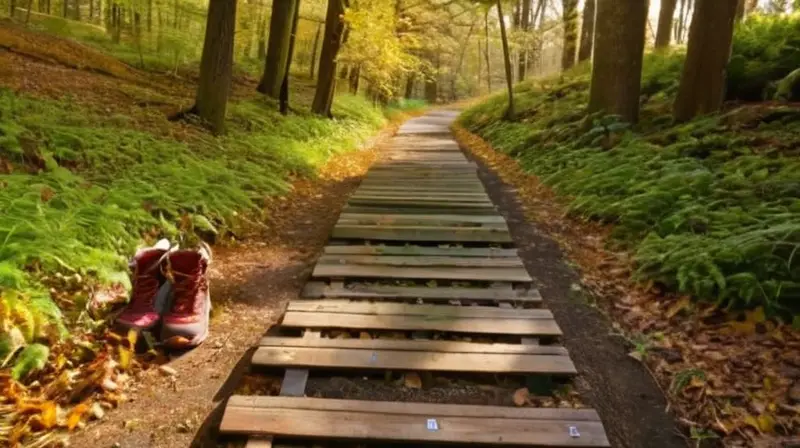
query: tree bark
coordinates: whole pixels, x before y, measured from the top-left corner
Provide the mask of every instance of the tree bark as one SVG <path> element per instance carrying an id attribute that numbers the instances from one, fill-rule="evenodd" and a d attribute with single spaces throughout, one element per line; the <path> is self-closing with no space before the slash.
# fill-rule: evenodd
<path id="1" fill-rule="evenodd" d="M 736 22 L 739 22 L 743 20 L 745 16 L 746 0 L 738 0 L 737 8 L 736 13 Z"/>
<path id="2" fill-rule="evenodd" d="M 33 0 L 28 0 L 27 11 L 25 21 L 26 26 L 29 23 L 30 19 L 31 12 L 33 4 Z"/>
<path id="3" fill-rule="evenodd" d="M 299 17 L 300 4 L 300 0 L 296 0 L 296 4 L 293 16 L 289 46 L 288 55 L 284 77 L 281 87 L 280 98 L 280 103 L 279 107 L 280 113 L 284 115 L 288 114 L 289 108 L 289 84 L 290 72 L 296 40 L 297 29 Z"/>
<path id="4" fill-rule="evenodd" d="M 580 46 L 578 57 L 578 61 L 581 62 L 591 59 L 594 40 L 595 14 L 595 0 L 586 0 L 584 5 L 582 22 Z"/>
<path id="5" fill-rule="evenodd" d="M 595 44 L 588 113 L 603 112 L 620 116 L 626 121 L 635 123 L 638 119 L 641 77 L 648 6 L 648 2 L 640 0 L 600 0 L 597 4 Z"/>
<path id="6" fill-rule="evenodd" d="M 220 134 L 224 132 L 224 124 L 228 98 L 232 79 L 234 36 L 236 21 L 236 0 L 210 0 L 203 51 L 201 59 L 199 80 L 196 101 L 193 111 L 207 122 L 213 133 Z"/>
<path id="7" fill-rule="evenodd" d="M 63 0 L 62 3 L 62 16 L 65 18 L 69 17 L 68 16 L 68 0 Z"/>
<path id="8" fill-rule="evenodd" d="M 530 21 L 530 12 L 531 0 L 522 0 L 522 3 L 520 17 L 520 30 L 524 33 L 528 32 Z M 521 81 L 525 79 L 527 64 L 527 48 L 523 47 L 519 53 L 519 58 L 517 67 L 518 75 L 518 80 Z"/>
<path id="9" fill-rule="evenodd" d="M 721 108 L 725 92 L 726 67 L 730 56 L 733 33 L 738 0 L 696 0 L 695 10 L 690 29 L 686 60 L 684 65 L 679 88 L 674 107 L 674 118 L 679 122 L 690 120 L 696 116 L 717 111 Z"/>
<path id="10" fill-rule="evenodd" d="M 293 18 L 297 7 L 297 0 L 285 0 L 281 1 L 273 1 L 268 44 L 263 75 L 256 90 L 272 98 L 279 99 L 281 86 L 288 61 L 289 48 L 291 39 Z"/>
<path id="11" fill-rule="evenodd" d="M 91 22 L 93 21 L 95 11 L 93 10 L 95 9 L 94 4 L 94 0 L 89 0 L 89 10 L 88 21 Z"/>
<path id="12" fill-rule="evenodd" d="M 404 94 L 404 99 L 410 99 L 413 97 L 413 93 L 416 73 L 410 72 L 407 77 Z"/>
<path id="13" fill-rule="evenodd" d="M 485 56 L 487 76 L 487 84 L 488 92 L 492 92 L 492 76 L 490 59 L 489 20 L 489 9 L 487 8 L 485 19 Z"/>
<path id="14" fill-rule="evenodd" d="M 74 12 L 73 16 L 76 21 L 80 21 L 81 17 L 80 10 L 80 0 L 74 0 Z"/>
<path id="15" fill-rule="evenodd" d="M 310 79 L 314 80 L 316 62 L 318 53 L 319 43 L 320 38 L 322 29 L 322 25 L 318 24 L 313 43 L 309 71 L 309 75 Z"/>
<path id="16" fill-rule="evenodd" d="M 563 8 L 563 12 L 564 40 L 562 58 L 562 70 L 567 70 L 574 66 L 577 47 L 577 12 L 578 0 L 562 0 Z"/>
<path id="17" fill-rule="evenodd" d="M 668 48 L 671 42 L 673 26 L 673 20 L 677 3 L 677 0 L 661 0 L 661 5 L 655 42 L 655 48 Z"/>
<path id="18" fill-rule="evenodd" d="M 148 0 L 147 7 L 147 11 L 146 24 L 147 32 L 150 33 L 152 32 L 153 14 L 153 0 Z"/>
<path id="19" fill-rule="evenodd" d="M 348 81 L 349 85 L 349 89 L 352 94 L 357 94 L 359 90 L 360 78 L 360 73 L 361 67 L 356 65 L 350 72 Z"/>
<path id="20" fill-rule="evenodd" d="M 513 74 L 511 64 L 509 48 L 507 38 L 506 30 L 502 8 L 502 0 L 497 0 L 496 4 L 498 11 L 498 15 L 500 26 L 503 51 L 504 55 L 505 73 L 508 92 L 508 107 L 505 113 L 505 119 L 514 121 L 515 113 L 513 91 Z"/>
<path id="21" fill-rule="evenodd" d="M 325 28 L 325 33 L 319 63 L 318 81 L 314 99 L 312 105 L 312 112 L 330 118 L 333 95 L 335 88 L 335 79 L 337 65 L 336 60 L 341 45 L 344 23 L 341 19 L 345 8 L 344 0 L 328 0 Z"/>

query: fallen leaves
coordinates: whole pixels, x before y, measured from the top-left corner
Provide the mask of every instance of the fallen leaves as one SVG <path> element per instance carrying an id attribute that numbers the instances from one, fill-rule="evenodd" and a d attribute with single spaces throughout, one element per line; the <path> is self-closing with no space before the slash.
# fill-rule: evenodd
<path id="1" fill-rule="evenodd" d="M 422 380 L 418 373 L 411 372 L 404 375 L 403 381 L 403 385 L 408 388 L 415 389 L 422 389 Z"/>
<path id="2" fill-rule="evenodd" d="M 585 292 L 596 298 L 599 306 L 614 318 L 614 328 L 626 335 L 646 335 L 646 343 L 637 343 L 630 356 L 644 363 L 664 390 L 671 407 L 696 440 L 723 436 L 725 446 L 753 446 L 758 440 L 793 435 L 800 432 L 800 332 L 791 325 L 769 320 L 761 307 L 744 313 L 727 312 L 708 304 L 696 303 L 686 296 L 667 297 L 655 283 L 635 284 L 630 277 L 633 267 L 629 253 L 608 250 L 606 242 L 612 230 L 611 226 L 571 219 L 552 191 L 535 177 L 524 172 L 512 158 L 494 151 L 486 142 L 462 129 L 456 127 L 457 140 L 475 156 L 494 168 L 500 177 L 516 189 L 528 219 L 559 243 L 571 261 L 580 266 L 582 285 L 572 285 L 572 293 L 579 294 Z M 514 403 L 522 402 L 523 392 L 517 391 L 521 396 L 514 396 Z"/>
<path id="3" fill-rule="evenodd" d="M 530 395 L 530 391 L 526 388 L 520 388 L 515 391 L 512 397 L 512 400 L 515 406 L 522 407 L 529 403 Z"/>

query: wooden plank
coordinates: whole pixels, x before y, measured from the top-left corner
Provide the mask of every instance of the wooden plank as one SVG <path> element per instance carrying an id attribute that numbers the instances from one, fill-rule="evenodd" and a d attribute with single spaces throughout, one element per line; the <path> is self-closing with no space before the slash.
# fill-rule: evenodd
<path id="1" fill-rule="evenodd" d="M 425 330 L 480 334 L 497 334 L 533 336 L 561 336 L 561 331 L 554 319 L 496 319 L 474 318 L 454 318 L 434 316 L 384 316 L 336 313 L 287 312 L 281 324 L 285 327 L 314 328 L 329 328 L 334 329 L 404 331 Z"/>
<path id="2" fill-rule="evenodd" d="M 432 184 L 426 185 L 404 185 L 404 191 L 423 193 L 428 192 L 442 192 L 465 193 L 486 193 L 483 185 L 478 182 L 473 182 L 469 185 L 451 185 L 447 184 L 441 185 Z M 389 182 L 369 182 L 365 180 L 361 184 L 359 188 L 370 191 L 397 191 L 397 184 Z"/>
<path id="3" fill-rule="evenodd" d="M 587 409 L 520 407 L 513 407 L 482 405 L 460 405 L 411 402 L 391 402 L 356 400 L 329 399 L 305 397 L 301 398 L 292 397 L 254 396 L 232 395 L 228 402 L 229 406 L 258 407 L 282 409 L 336 410 L 359 412 L 372 412 L 390 415 L 396 414 L 407 415 L 432 416 L 474 417 L 479 418 L 487 417 L 507 419 L 552 420 L 569 420 L 574 421 L 601 422 L 600 417 L 594 409 Z"/>
<path id="4" fill-rule="evenodd" d="M 410 191 L 404 188 L 399 192 L 396 186 L 394 188 L 376 189 L 369 187 L 362 187 L 355 191 L 354 195 L 365 196 L 377 196 L 400 197 L 422 197 L 426 198 L 437 197 L 444 197 L 456 199 L 464 198 L 475 199 L 489 198 L 485 192 L 440 191 L 422 190 L 414 191 Z"/>
<path id="5" fill-rule="evenodd" d="M 470 268 L 436 267 L 431 268 L 419 267 L 390 267 L 355 265 L 337 265 L 317 264 L 312 274 L 314 278 L 374 278 L 397 279 L 442 280 L 483 281 L 514 282 L 522 282 L 527 283 L 533 281 L 524 268 Z"/>
<path id="6" fill-rule="evenodd" d="M 414 197 L 410 196 L 368 195 L 354 194 L 348 198 L 348 203 L 355 205 L 365 205 L 374 204 L 378 205 L 395 204 L 402 206 L 407 205 L 411 205 L 421 207 L 431 207 L 435 208 L 452 206 L 457 207 L 470 207 L 494 209 L 494 204 L 487 198 L 477 198 L 449 197 L 441 195 L 425 197 L 421 196 Z"/>
<path id="7" fill-rule="evenodd" d="M 249 438 L 246 443 L 245 448 L 273 448 L 272 437 L 266 436 L 268 437 L 257 437 L 259 438 L 253 437 Z"/>
<path id="8" fill-rule="evenodd" d="M 349 199 L 351 200 L 356 199 L 360 201 L 376 200 L 377 201 L 404 201 L 425 203 L 430 202 L 455 202 L 484 203 L 491 204 L 491 201 L 485 193 L 481 193 L 469 195 L 463 195 L 444 193 L 432 193 L 418 194 L 398 191 L 394 192 L 376 193 L 356 191 Z"/>
<path id="9" fill-rule="evenodd" d="M 364 245 L 357 245 L 355 246 L 327 246 L 323 249 L 325 254 L 334 255 L 395 255 L 418 256 L 441 256 L 495 258 L 496 257 L 518 257 L 517 249 L 485 248 L 445 247 L 429 247 L 408 245 L 404 246 Z"/>
<path id="10" fill-rule="evenodd" d="M 578 372 L 568 356 L 516 354 L 462 353 L 353 349 L 345 348 L 301 347 L 262 347 L 257 348 L 251 360 L 254 365 L 298 369 L 346 369 L 369 370 L 399 370 L 449 372 L 467 372 L 517 374 L 574 375 Z"/>
<path id="11" fill-rule="evenodd" d="M 359 284 L 342 287 L 327 285 L 322 282 L 308 282 L 303 290 L 303 297 L 314 298 L 351 298 L 374 299 L 378 298 L 397 299 L 416 299 L 448 301 L 452 300 L 471 301 L 508 301 L 535 304 L 541 303 L 542 299 L 537 289 L 505 290 L 490 288 L 438 287 L 425 287 Z"/>
<path id="12" fill-rule="evenodd" d="M 439 214 L 406 215 L 384 214 L 380 215 L 366 214 L 342 213 L 339 217 L 340 220 L 363 220 L 378 221 L 386 223 L 398 222 L 403 223 L 420 222 L 424 221 L 445 222 L 483 224 L 505 224 L 506 222 L 502 216 L 495 215 L 491 216 L 481 216 L 461 215 Z"/>
<path id="13" fill-rule="evenodd" d="M 545 309 L 507 309 L 489 306 L 477 306 L 463 307 L 442 305 L 409 304 L 384 302 L 372 303 L 360 301 L 334 300 L 296 300 L 289 303 L 286 311 L 299 312 L 317 312 L 372 315 L 427 316 L 431 318 L 451 318 L 526 319 L 553 319 L 552 313 Z"/>
<path id="14" fill-rule="evenodd" d="M 352 225 L 361 225 L 372 226 L 383 225 L 421 227 L 449 227 L 472 228 L 488 228 L 499 229 L 508 231 L 508 226 L 504 223 L 478 223 L 467 221 L 440 220 L 421 218 L 415 218 L 405 219 L 401 218 L 395 219 L 381 219 L 379 214 L 374 219 L 366 218 L 356 219 L 340 218 L 335 225 L 339 226 Z"/>
<path id="15" fill-rule="evenodd" d="M 388 213 L 397 214 L 421 214 L 430 213 L 432 209 L 429 207 L 404 206 L 404 207 L 385 205 L 381 206 L 349 205 L 345 206 L 344 211 L 348 213 L 371 213 L 384 214 Z M 447 207 L 445 211 L 450 214 L 460 214 L 483 215 L 488 216 L 497 215 L 497 210 L 486 208 L 485 209 L 458 207 Z"/>
<path id="16" fill-rule="evenodd" d="M 374 350 L 416 351 L 457 353 L 479 353 L 520 354 L 563 356 L 568 356 L 568 352 L 563 346 L 549 346 L 491 343 L 482 343 L 440 340 L 407 340 L 373 339 L 368 340 L 356 339 L 333 339 L 323 338 L 311 341 L 295 337 L 270 337 L 263 337 L 258 345 L 270 347 L 306 347 L 339 348 Z"/>
<path id="17" fill-rule="evenodd" d="M 522 259 L 512 257 L 502 258 L 453 257 L 418 257 L 382 255 L 378 256 L 346 255 L 324 255 L 318 260 L 318 264 L 370 265 L 406 267 L 414 266 L 443 267 L 523 267 Z"/>
<path id="18" fill-rule="evenodd" d="M 327 401 L 326 406 L 337 406 L 323 409 L 308 409 L 316 404 L 278 402 L 282 397 L 249 397 L 233 396 L 228 402 L 220 427 L 221 433 L 240 434 L 268 434 L 277 436 L 350 440 L 389 440 L 398 442 L 483 444 L 493 446 L 510 445 L 566 447 L 610 447 L 601 422 L 594 418 L 594 411 L 566 409 L 535 409 L 542 418 L 526 417 L 532 409 L 501 408 L 492 406 L 464 406 L 450 405 L 446 409 L 433 406 L 448 406 L 417 403 L 397 403 L 299 398 L 295 400 Z M 527 410 L 524 418 L 504 413 Z M 440 411 L 451 411 L 457 415 L 447 415 Z M 496 415 L 482 414 L 498 410 Z M 398 408 L 410 411 L 398 412 Z M 479 416 L 469 415 L 480 412 Z"/>
<path id="19" fill-rule="evenodd" d="M 471 242 L 508 243 L 512 242 L 511 236 L 506 228 L 463 227 L 403 226 L 356 225 L 344 224 L 335 226 L 332 232 L 332 238 L 385 241 L 430 242 Z"/>

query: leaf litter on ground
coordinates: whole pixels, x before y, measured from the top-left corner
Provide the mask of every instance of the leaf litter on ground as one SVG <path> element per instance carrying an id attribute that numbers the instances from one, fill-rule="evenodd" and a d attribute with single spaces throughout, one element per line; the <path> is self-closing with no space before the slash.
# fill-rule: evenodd
<path id="1" fill-rule="evenodd" d="M 583 288 L 599 300 L 598 305 L 615 319 L 615 326 L 628 335 L 645 335 L 647 342 L 636 344 L 635 355 L 653 375 L 665 393 L 670 409 L 691 434 L 707 434 L 712 430 L 728 446 L 751 446 L 757 442 L 772 441 L 797 434 L 800 429 L 800 332 L 789 324 L 766 318 L 763 308 L 742 312 L 727 311 L 710 304 L 691 301 L 691 297 L 666 294 L 651 282 L 643 284 L 632 281 L 629 273 L 634 272 L 631 254 L 607 246 L 613 227 L 570 217 L 563 202 L 535 176 L 524 172 L 513 158 L 495 151 L 486 141 L 456 125 L 455 130 L 458 141 L 508 183 L 515 187 L 523 205 L 525 216 L 557 241 L 569 257 L 579 266 Z"/>

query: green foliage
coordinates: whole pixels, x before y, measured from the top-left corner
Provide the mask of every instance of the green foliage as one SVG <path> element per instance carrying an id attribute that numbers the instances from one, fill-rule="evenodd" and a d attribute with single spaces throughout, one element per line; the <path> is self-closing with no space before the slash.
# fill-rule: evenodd
<path id="1" fill-rule="evenodd" d="M 615 237 L 634 252 L 638 279 L 655 281 L 670 289 L 729 306 L 755 307 L 762 304 L 772 309 L 800 311 L 800 198 L 800 162 L 796 150 L 800 128 L 800 114 L 790 107 L 740 108 L 721 116 L 702 117 L 680 126 L 662 118 L 670 108 L 680 54 L 649 54 L 643 74 L 643 85 L 649 98 L 639 126 L 632 128 L 612 117 L 585 117 L 589 79 L 582 71 L 569 76 L 526 82 L 516 87 L 521 122 L 502 121 L 506 100 L 501 94 L 463 113 L 460 122 L 489 141 L 495 148 L 516 157 L 525 169 L 538 175 L 568 200 L 571 214 L 615 224 Z"/>
<path id="2" fill-rule="evenodd" d="M 19 355 L 11 371 L 12 378 L 16 380 L 20 380 L 32 373 L 43 368 L 46 364 L 49 354 L 49 347 L 38 343 L 27 346 Z"/>
<path id="3" fill-rule="evenodd" d="M 124 118 L 97 116 L 67 101 L 57 102 L 30 99 L 0 89 L 0 166 L 7 161 L 14 170 L 0 179 L 0 302 L 1 334 L 20 334 L 27 345 L 35 341 L 52 341 L 64 335 L 60 312 L 50 299 L 41 280 L 56 273 L 77 274 L 88 281 L 101 283 L 126 282 L 126 259 L 143 240 L 163 237 L 177 238 L 189 230 L 223 234 L 238 224 L 243 217 L 267 218 L 263 215 L 264 198 L 289 191 L 291 176 L 312 176 L 330 156 L 352 150 L 385 122 L 383 114 L 360 97 L 338 96 L 334 106 L 335 121 L 308 114 L 279 115 L 272 103 L 260 99 L 230 105 L 229 132 L 224 138 L 213 138 L 200 134 L 188 142 L 180 142 L 132 129 Z M 186 215 L 192 229 L 180 225 Z"/>
<path id="4" fill-rule="evenodd" d="M 733 44 L 731 60 L 728 67 L 727 94 L 729 99 L 758 100 L 771 96 L 768 92 L 771 83 L 781 79 L 794 70 L 800 67 L 800 15 L 778 15 L 752 16 L 737 27 Z"/>

